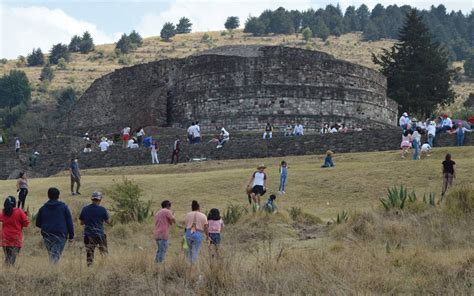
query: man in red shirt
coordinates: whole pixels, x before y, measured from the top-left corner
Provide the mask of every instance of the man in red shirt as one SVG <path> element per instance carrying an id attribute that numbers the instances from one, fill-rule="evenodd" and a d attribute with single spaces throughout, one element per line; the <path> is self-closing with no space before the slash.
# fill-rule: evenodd
<path id="1" fill-rule="evenodd" d="M 8 265 L 14 265 L 23 243 L 23 234 L 22 229 L 28 226 L 29 222 L 28 218 L 23 210 L 19 208 L 16 208 L 16 199 L 12 195 L 6 198 L 3 211 L 0 212 L 0 222 L 2 222 L 2 230 L 0 233 L 0 239 L 5 255 L 5 263 Z"/>
<path id="2" fill-rule="evenodd" d="M 171 202 L 165 199 L 161 204 L 162 208 L 155 215 L 155 220 L 154 237 L 156 241 L 158 249 L 156 255 L 155 262 L 160 263 L 164 261 L 165 255 L 168 247 L 169 231 L 170 226 L 175 223 L 175 218 L 173 214 L 170 209 L 171 207 Z"/>

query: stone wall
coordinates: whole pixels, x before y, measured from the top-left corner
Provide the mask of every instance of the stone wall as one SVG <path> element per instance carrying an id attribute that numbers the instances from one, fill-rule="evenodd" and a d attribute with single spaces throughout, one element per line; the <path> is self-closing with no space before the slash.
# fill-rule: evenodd
<path id="1" fill-rule="evenodd" d="M 78 101 L 69 115 L 67 129 L 78 132 L 103 130 L 109 132 L 116 131 L 126 126 L 138 127 L 151 125 L 185 127 L 192 121 L 199 120 L 203 131 L 213 131 L 215 127 L 224 125 L 230 130 L 260 130 L 268 122 L 282 126 L 289 122 L 302 122 L 309 130 L 318 128 L 323 121 L 334 122 L 339 121 L 354 125 L 358 124 L 368 128 L 395 126 L 397 121 L 397 104 L 386 96 L 386 78 L 377 71 L 337 59 L 325 53 L 277 46 L 231 46 L 215 49 L 182 59 L 164 60 L 117 70 L 95 81 Z"/>

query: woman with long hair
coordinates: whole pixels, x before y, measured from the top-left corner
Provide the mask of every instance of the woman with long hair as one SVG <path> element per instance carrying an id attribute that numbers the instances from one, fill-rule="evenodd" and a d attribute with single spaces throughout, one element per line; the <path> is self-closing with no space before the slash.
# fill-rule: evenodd
<path id="1" fill-rule="evenodd" d="M 0 221 L 2 224 L 2 231 L 0 235 L 0 239 L 5 255 L 5 263 L 8 265 L 14 265 L 23 243 L 23 228 L 28 226 L 29 222 L 28 218 L 23 210 L 16 207 L 16 199 L 12 196 L 8 196 L 5 201 L 3 211 L 0 212 Z"/>
<path id="2" fill-rule="evenodd" d="M 16 186 L 17 186 L 18 198 L 18 208 L 24 209 L 25 205 L 26 198 L 28 194 L 28 181 L 27 176 L 25 172 L 21 172 L 19 175 Z"/>
<path id="3" fill-rule="evenodd" d="M 192 264 L 196 263 L 203 240 L 208 238 L 208 221 L 206 215 L 200 212 L 200 207 L 199 203 L 193 199 L 191 207 L 192 211 L 186 214 L 185 219 L 186 234 L 185 235 L 188 246 L 188 256 L 191 263 Z"/>

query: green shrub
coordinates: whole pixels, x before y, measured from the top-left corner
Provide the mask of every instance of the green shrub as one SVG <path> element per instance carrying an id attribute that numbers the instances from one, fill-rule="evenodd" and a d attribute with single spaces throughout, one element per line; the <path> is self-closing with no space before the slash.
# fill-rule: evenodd
<path id="1" fill-rule="evenodd" d="M 349 215 L 347 211 L 344 210 L 340 213 L 338 213 L 335 219 L 332 219 L 332 222 L 338 224 L 346 223 L 348 221 L 349 217 Z"/>
<path id="2" fill-rule="evenodd" d="M 446 208 L 448 212 L 454 215 L 459 216 L 466 214 L 474 214 L 474 188 L 470 185 L 465 184 L 460 186 L 454 187 L 448 195 L 446 199 Z"/>
<path id="3" fill-rule="evenodd" d="M 416 202 L 417 198 L 415 193 L 413 190 L 409 195 L 405 186 L 401 185 L 399 189 L 395 186 L 392 189 L 388 188 L 387 198 L 379 198 L 384 208 L 388 211 L 392 209 L 398 209 L 403 210 L 407 201 L 412 203 Z"/>
<path id="4" fill-rule="evenodd" d="M 212 42 L 212 38 L 208 33 L 204 33 L 201 39 L 201 43 L 207 43 Z"/>
<path id="5" fill-rule="evenodd" d="M 132 60 L 130 56 L 128 55 L 121 55 L 118 60 L 118 63 L 122 65 L 130 65 L 132 62 Z"/>
<path id="6" fill-rule="evenodd" d="M 234 224 L 238 222 L 243 215 L 248 213 L 247 209 L 240 205 L 235 205 L 231 203 L 227 207 L 224 211 L 222 217 L 223 220 L 225 224 Z"/>
<path id="7" fill-rule="evenodd" d="M 124 178 L 122 182 L 115 184 L 108 194 L 113 201 L 112 209 L 111 210 L 114 214 L 113 219 L 121 223 L 138 222 L 142 222 L 152 215 L 151 208 L 151 201 L 142 201 L 142 190 L 139 185 L 130 180 Z"/>

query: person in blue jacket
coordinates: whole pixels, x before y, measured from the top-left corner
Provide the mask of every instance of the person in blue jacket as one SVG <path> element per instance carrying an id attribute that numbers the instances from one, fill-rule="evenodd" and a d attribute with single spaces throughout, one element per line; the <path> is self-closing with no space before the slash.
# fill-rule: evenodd
<path id="1" fill-rule="evenodd" d="M 58 200 L 61 192 L 56 188 L 48 188 L 48 196 L 49 200 L 39 209 L 36 220 L 36 226 L 40 228 L 46 249 L 47 249 L 50 261 L 54 264 L 58 262 L 64 249 L 67 240 L 73 243 L 74 235 L 74 228 L 71 213 L 66 204 Z"/>

